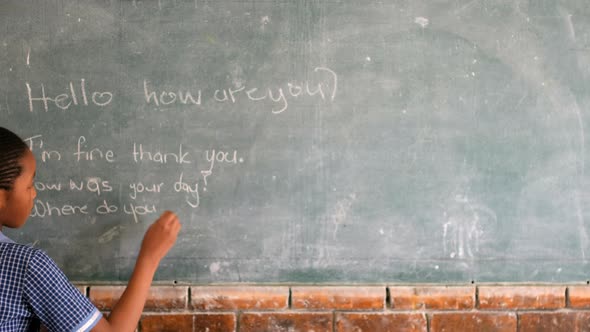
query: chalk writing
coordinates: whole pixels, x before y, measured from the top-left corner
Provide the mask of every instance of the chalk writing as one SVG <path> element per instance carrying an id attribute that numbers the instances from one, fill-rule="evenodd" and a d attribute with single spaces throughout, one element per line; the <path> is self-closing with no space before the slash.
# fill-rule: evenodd
<path id="1" fill-rule="evenodd" d="M 138 144 L 134 143 L 132 155 L 133 155 L 133 160 L 137 163 L 143 161 L 151 161 L 157 163 L 165 164 L 171 161 L 180 164 L 189 164 L 192 162 L 188 158 L 188 152 L 183 152 L 182 144 L 179 145 L 179 149 L 178 153 L 174 153 L 168 152 L 163 153 L 159 151 L 149 151 L 145 150 L 142 144 Z"/>
<path id="2" fill-rule="evenodd" d="M 35 152 L 36 148 L 41 149 L 41 158 L 40 158 L 42 162 L 46 162 L 53 159 L 58 161 L 62 159 L 61 153 L 56 150 L 46 150 L 42 148 L 44 144 L 42 139 L 42 135 L 37 135 L 30 137 L 24 139 L 24 140 L 31 150 Z"/>
<path id="3" fill-rule="evenodd" d="M 213 98 L 218 102 L 228 102 L 235 103 L 241 98 L 245 98 L 250 101 L 258 102 L 268 100 L 278 105 L 272 108 L 272 114 L 279 114 L 287 110 L 289 103 L 289 98 L 297 98 L 303 95 L 312 97 L 318 95 L 320 99 L 324 100 L 328 99 L 327 94 L 329 94 L 329 100 L 333 101 L 336 96 L 338 81 L 337 74 L 329 68 L 321 67 L 314 68 L 314 73 L 326 73 L 328 77 L 324 79 L 330 82 L 328 84 L 324 81 L 315 84 L 308 81 L 299 83 L 291 82 L 286 83 L 285 86 L 264 88 L 243 86 L 221 89 L 216 89 L 213 94 Z"/>
<path id="4" fill-rule="evenodd" d="M 96 212 L 100 215 L 115 213 L 119 210 L 119 207 L 116 205 L 107 203 L 106 199 L 105 201 L 104 199 L 101 204 L 96 208 Z"/>
<path id="5" fill-rule="evenodd" d="M 192 183 L 184 182 L 183 175 L 185 174 L 181 173 L 178 180 L 174 184 L 174 190 L 177 192 L 183 192 L 189 194 L 193 199 L 187 198 L 186 200 L 187 204 L 193 208 L 197 208 L 200 204 L 199 187 L 198 182 Z"/>
<path id="6" fill-rule="evenodd" d="M 206 154 L 206 160 L 210 163 L 210 167 L 208 171 L 212 172 L 215 162 L 226 163 L 230 163 L 237 164 L 238 162 L 237 154 L 237 150 L 229 152 L 225 151 L 217 151 L 215 149 L 211 150 L 207 150 L 205 154 Z M 239 162 L 243 162 L 243 158 L 239 158 Z"/>
<path id="7" fill-rule="evenodd" d="M 156 208 L 155 205 L 151 204 L 151 205 L 147 204 L 143 205 L 135 205 L 131 203 L 127 204 L 124 204 L 123 207 L 124 212 L 129 215 L 132 215 L 135 222 L 138 223 L 139 221 L 139 216 L 143 216 L 145 215 L 158 213 Z"/>
<path id="8" fill-rule="evenodd" d="M 164 184 L 165 183 L 161 182 L 157 184 L 144 184 L 141 182 L 136 182 L 138 183 L 133 183 L 129 184 L 129 187 L 131 191 L 129 195 L 132 199 L 136 199 L 138 195 L 138 193 L 160 193 Z"/>
<path id="9" fill-rule="evenodd" d="M 102 198 L 96 202 L 91 202 L 86 204 L 62 203 L 49 202 L 42 199 L 37 199 L 31 214 L 33 218 L 62 217 L 90 214 L 100 216 L 116 214 L 130 215 L 135 223 L 145 216 L 158 213 L 158 208 L 154 202 L 144 202 L 148 200 L 158 201 L 159 195 L 173 193 L 182 195 L 187 206 L 194 209 L 200 206 L 202 192 L 206 191 L 207 178 L 212 175 L 215 167 L 219 165 L 239 165 L 245 161 L 237 150 L 208 149 L 202 153 L 202 163 L 208 166 L 202 171 L 191 169 L 181 170 L 175 179 L 163 181 L 147 181 L 141 180 L 124 183 L 114 183 L 109 179 L 103 178 L 86 173 L 82 178 L 70 178 L 63 181 L 35 181 L 34 186 L 38 192 L 61 192 L 88 193 Z M 103 159 L 115 167 L 122 162 L 133 165 L 148 162 L 156 164 L 175 164 L 181 166 L 193 163 L 192 149 L 181 144 L 175 152 L 162 152 L 158 150 L 148 150 L 141 144 L 134 143 L 132 148 L 125 158 L 116 158 L 114 150 L 91 146 L 85 136 L 79 136 L 75 139 L 76 149 L 72 154 L 66 154 L 56 151 L 49 155 L 70 156 L 70 158 L 56 158 L 54 162 L 87 162 L 90 166 Z M 43 155 L 45 142 L 42 135 L 34 135 L 25 140 L 35 153 Z M 127 190 L 126 199 L 113 202 L 110 198 L 116 186 L 121 191 Z M 201 186 L 201 181 L 205 182 L 205 186 Z"/>
<path id="10" fill-rule="evenodd" d="M 314 97 L 324 101 L 334 101 L 337 93 L 338 85 L 338 74 L 328 67 L 316 67 L 312 72 L 316 75 L 309 80 L 297 82 L 293 80 L 288 80 L 284 83 L 276 86 L 262 87 L 251 85 L 243 85 L 240 81 L 236 86 L 212 88 L 210 92 L 199 89 L 176 88 L 166 89 L 158 89 L 153 82 L 147 79 L 143 79 L 143 99 L 146 104 L 160 107 L 183 106 L 202 106 L 205 98 L 220 103 L 229 103 L 234 104 L 240 101 L 251 102 L 270 102 L 272 114 L 280 114 L 288 109 L 290 100 L 306 97 Z M 115 97 L 114 93 L 110 91 L 96 91 L 89 89 L 85 78 L 65 83 L 65 92 L 52 96 L 48 95 L 45 84 L 41 83 L 37 85 L 25 82 L 26 92 L 30 113 L 40 109 L 45 112 L 52 110 L 66 111 L 83 107 L 96 107 L 101 108 L 113 104 Z"/>
<path id="11" fill-rule="evenodd" d="M 50 109 L 50 105 L 56 108 L 64 111 L 69 109 L 73 106 L 87 106 L 92 105 L 102 107 L 109 105 L 113 100 L 113 93 L 106 91 L 88 91 L 86 85 L 85 79 L 83 77 L 78 84 L 74 88 L 74 84 L 71 80 L 67 85 L 66 92 L 58 95 L 52 98 L 46 95 L 45 84 L 40 84 L 40 95 L 38 89 L 34 94 L 29 82 L 25 82 L 28 97 L 29 111 L 33 113 L 35 109 L 34 104 L 38 102 L 42 103 L 43 109 L 47 113 Z"/>
<path id="12" fill-rule="evenodd" d="M 146 103 L 151 104 L 155 104 L 156 106 L 165 105 L 177 104 L 179 103 L 185 105 L 201 105 L 202 99 L 202 90 L 197 90 L 195 97 L 193 92 L 186 90 L 180 89 L 176 92 L 170 91 L 161 91 L 157 92 L 149 86 L 150 81 L 144 79 L 143 83 L 145 99 Z"/>
<path id="13" fill-rule="evenodd" d="M 112 163 L 114 160 L 114 152 L 111 150 L 106 150 L 104 153 L 100 148 L 95 148 L 88 150 L 84 150 L 86 144 L 86 138 L 83 136 L 79 136 L 77 143 L 77 149 L 74 155 L 76 157 L 76 161 L 84 160 L 89 161 L 101 159 L 105 159 L 107 161 Z"/>
<path id="14" fill-rule="evenodd" d="M 34 184 L 35 188 L 38 192 L 47 191 L 61 191 L 62 187 L 62 184 L 60 183 L 49 183 L 39 182 L 35 182 Z"/>
<path id="15" fill-rule="evenodd" d="M 23 139 L 40 162 L 62 165 L 69 171 L 64 173 L 65 178 L 37 178 L 33 185 L 39 194 L 30 215 L 35 218 L 74 217 L 84 215 L 103 216 L 112 215 L 127 216 L 137 223 L 147 216 L 151 218 L 161 210 L 158 206 L 162 197 L 178 195 L 181 202 L 193 210 L 201 206 L 203 195 L 211 195 L 207 189 L 225 181 L 215 182 L 216 177 L 232 176 L 231 168 L 239 168 L 249 157 L 236 148 L 206 148 L 179 143 L 167 146 L 133 140 L 114 147 L 107 147 L 93 132 L 79 132 L 64 144 L 54 144 L 51 136 L 46 133 L 33 135 Z M 327 67 L 315 67 L 306 80 L 299 81 L 290 78 L 265 85 L 243 79 L 233 81 L 234 86 L 201 88 L 197 86 L 174 87 L 174 83 L 142 79 L 140 94 L 143 104 L 157 108 L 183 107 L 203 109 L 214 104 L 241 105 L 256 103 L 255 110 L 266 106 L 272 114 L 280 114 L 288 110 L 290 105 L 298 100 L 321 102 L 334 102 L 338 89 L 338 74 Z M 25 93 L 28 103 L 28 113 L 58 111 L 107 110 L 106 106 L 115 106 L 116 96 L 111 87 L 100 87 L 85 78 L 67 80 L 57 88 L 41 82 L 25 81 Z M 119 232 L 119 227 L 103 234 L 102 241 L 107 242 Z M 171 178 L 159 170 L 163 167 L 174 170 Z M 120 180 L 119 172 L 125 172 L 123 178 L 138 174 L 132 180 Z M 139 107 L 138 112 L 151 109 Z M 109 111 L 115 112 L 114 107 L 108 107 Z M 228 142 L 221 142 L 220 146 L 225 146 Z"/>
<path id="16" fill-rule="evenodd" d="M 70 178 L 69 184 L 70 190 L 75 191 L 87 191 L 92 193 L 96 193 L 99 197 L 103 192 L 111 192 L 113 189 L 109 182 L 110 181 L 105 181 L 98 178 L 92 177 L 87 179 L 83 181 L 75 181 Z"/>
<path id="17" fill-rule="evenodd" d="M 31 217 L 39 217 L 41 218 L 55 216 L 59 217 L 64 216 L 68 216 L 80 214 L 88 214 L 88 205 L 73 205 L 67 204 L 59 205 L 37 199 L 34 204 L 33 208 L 31 212 Z"/>

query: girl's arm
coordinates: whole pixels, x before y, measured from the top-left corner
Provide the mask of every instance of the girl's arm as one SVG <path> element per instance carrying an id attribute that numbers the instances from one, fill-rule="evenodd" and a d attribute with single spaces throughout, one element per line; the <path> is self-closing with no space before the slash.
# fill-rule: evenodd
<path id="1" fill-rule="evenodd" d="M 149 227 L 145 234 L 135 267 L 126 289 L 106 320 L 103 317 L 93 329 L 92 332 L 106 332 L 115 331 L 120 332 L 131 331 L 135 331 L 144 306 L 151 283 L 158 266 L 161 260 L 175 243 L 177 235 L 181 227 L 176 215 L 169 211 L 165 211 L 160 218 Z"/>

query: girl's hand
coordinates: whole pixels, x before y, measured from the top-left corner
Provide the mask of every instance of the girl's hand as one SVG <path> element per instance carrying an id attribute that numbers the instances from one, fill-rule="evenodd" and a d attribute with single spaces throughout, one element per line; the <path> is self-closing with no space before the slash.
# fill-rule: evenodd
<path id="1" fill-rule="evenodd" d="M 145 234 L 142 243 L 138 259 L 146 259 L 157 266 L 161 260 L 168 252 L 174 244 L 181 226 L 177 216 L 172 211 L 165 211 L 148 229 Z"/>
<path id="2" fill-rule="evenodd" d="M 144 236 L 137 262 L 129 282 L 121 297 L 113 309 L 108 319 L 102 318 L 93 329 L 92 332 L 131 331 L 135 331 L 147 297 L 154 274 L 161 260 L 167 253 L 176 241 L 177 235 L 181 227 L 178 219 L 176 215 L 169 211 L 165 211 L 148 229 Z"/>

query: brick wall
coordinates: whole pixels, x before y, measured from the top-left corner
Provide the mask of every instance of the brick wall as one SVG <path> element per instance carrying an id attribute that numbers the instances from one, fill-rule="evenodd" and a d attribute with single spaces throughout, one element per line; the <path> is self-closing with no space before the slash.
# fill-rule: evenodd
<path id="1" fill-rule="evenodd" d="M 590 285 L 519 285 L 421 286 L 245 286 L 153 286 L 138 328 L 139 332 L 164 331 L 250 332 L 257 331 L 369 332 L 404 331 L 438 332 L 452 331 L 590 331 Z M 79 289 L 87 294 L 96 306 L 107 314 L 123 291 L 123 286 L 79 285 Z"/>

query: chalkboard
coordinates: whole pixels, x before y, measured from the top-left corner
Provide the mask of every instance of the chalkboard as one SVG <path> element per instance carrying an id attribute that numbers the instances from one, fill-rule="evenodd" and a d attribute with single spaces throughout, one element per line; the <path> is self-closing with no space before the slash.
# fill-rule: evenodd
<path id="1" fill-rule="evenodd" d="M 481 0 L 399 0 L 195 1 L 172 0 L 144 1 L 4 0 L 0 5 L 0 123 L 26 139 L 37 159 L 36 202 L 28 223 L 19 230 L 3 230 L 11 238 L 46 250 L 73 281 L 116 281 L 128 279 L 145 229 L 165 209 L 175 210 L 184 224 L 176 246 L 163 261 L 156 280 L 204 283 L 224 282 L 319 283 L 587 281 L 590 267 L 590 182 L 586 173 L 590 100 L 590 3 L 586 0 L 485 1 Z"/>

